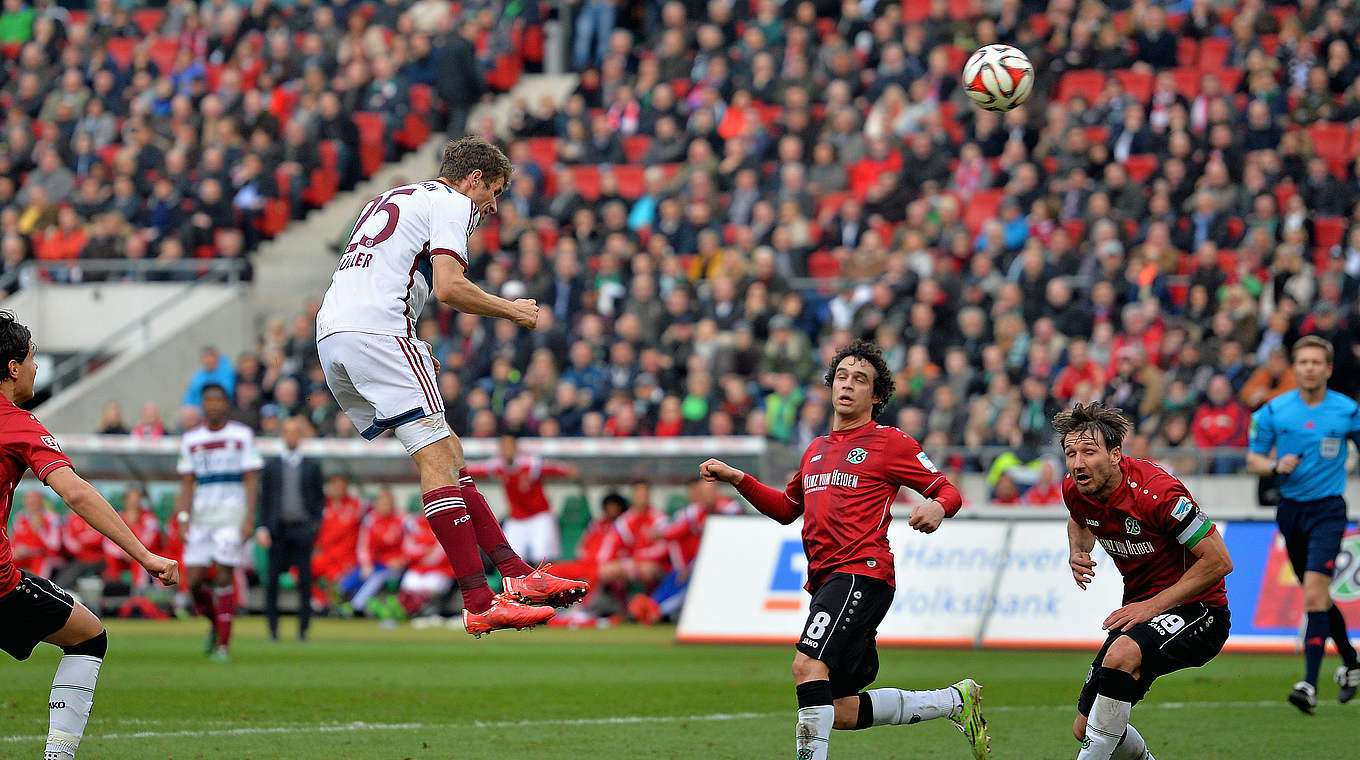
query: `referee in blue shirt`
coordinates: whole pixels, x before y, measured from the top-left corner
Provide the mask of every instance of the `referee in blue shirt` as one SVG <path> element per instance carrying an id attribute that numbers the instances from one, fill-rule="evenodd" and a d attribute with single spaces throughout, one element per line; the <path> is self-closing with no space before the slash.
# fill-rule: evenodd
<path id="1" fill-rule="evenodd" d="M 1346 523 L 1346 506 L 1343 496 L 1346 485 L 1347 438 L 1360 443 L 1360 405 L 1346 395 L 1326 388 L 1333 369 L 1334 350 L 1331 343 L 1317 336 L 1305 336 L 1294 343 L 1293 368 L 1299 388 L 1271 399 L 1252 416 L 1248 470 L 1256 475 L 1278 474 L 1281 497 L 1276 519 L 1295 573 L 1301 580 L 1307 617 L 1305 632 L 1305 679 L 1297 683 L 1287 699 L 1305 713 L 1314 713 L 1318 677 L 1327 637 L 1332 637 L 1344 662 L 1335 675 L 1340 688 L 1339 702 L 1349 702 L 1360 686 L 1360 662 L 1348 638 L 1345 620 L 1330 598 L 1329 588 Z"/>

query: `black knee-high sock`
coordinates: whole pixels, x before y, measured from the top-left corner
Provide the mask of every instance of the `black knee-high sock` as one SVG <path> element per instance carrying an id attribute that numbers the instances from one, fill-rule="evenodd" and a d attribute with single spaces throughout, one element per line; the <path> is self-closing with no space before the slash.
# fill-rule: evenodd
<path id="1" fill-rule="evenodd" d="M 1328 612 L 1323 611 L 1313 611 L 1307 613 L 1304 647 L 1306 668 L 1304 680 L 1314 687 L 1317 685 L 1321 662 L 1323 658 L 1328 630 L 1330 625 Z"/>
<path id="2" fill-rule="evenodd" d="M 1334 603 L 1327 612 L 1330 626 L 1329 634 L 1334 642 L 1343 661 L 1348 669 L 1360 666 L 1356 650 L 1349 640 L 1345 619 L 1338 607 Z"/>

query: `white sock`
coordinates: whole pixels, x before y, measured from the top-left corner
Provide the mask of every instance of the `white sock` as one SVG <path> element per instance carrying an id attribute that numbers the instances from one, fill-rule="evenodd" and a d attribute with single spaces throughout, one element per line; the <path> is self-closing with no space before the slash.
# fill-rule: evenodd
<path id="1" fill-rule="evenodd" d="M 796 735 L 797 760 L 827 760 L 829 739 L 834 723 L 835 709 L 833 705 L 821 705 L 799 708 Z"/>
<path id="2" fill-rule="evenodd" d="M 928 691 L 910 691 L 893 688 L 874 689 L 867 692 L 872 704 L 874 726 L 912 724 L 922 721 L 954 716 L 962 707 L 962 701 L 958 691 L 951 687 Z"/>
<path id="3" fill-rule="evenodd" d="M 1083 747 L 1076 760 L 1110 760 L 1120 740 L 1127 730 L 1131 706 L 1130 702 L 1119 701 L 1107 696 L 1098 694 L 1088 719 Z"/>
<path id="4" fill-rule="evenodd" d="M 1112 756 L 1112 760 L 1155 760 L 1148 750 L 1145 741 L 1134 727 L 1130 724 L 1127 728 L 1123 739 Z"/>
<path id="5" fill-rule="evenodd" d="M 103 659 L 91 656 L 66 654 L 62 657 L 54 678 L 49 703 L 50 712 L 48 736 L 45 753 L 45 760 L 63 760 L 74 757 L 84 732 L 91 711 L 95 686 Z"/>

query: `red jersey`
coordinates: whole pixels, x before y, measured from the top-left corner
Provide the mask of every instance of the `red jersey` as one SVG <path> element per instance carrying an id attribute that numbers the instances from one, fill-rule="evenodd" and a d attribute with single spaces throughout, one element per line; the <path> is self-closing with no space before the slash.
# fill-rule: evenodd
<path id="1" fill-rule="evenodd" d="M 510 464 L 499 458 L 488 463 L 469 465 L 469 473 L 474 477 L 494 477 L 502 482 L 509 505 L 509 518 L 514 519 L 525 519 L 549 511 L 550 507 L 543 489 L 543 478 L 551 476 L 565 476 L 569 472 L 565 464 L 532 456 L 520 455 Z"/>
<path id="2" fill-rule="evenodd" d="M 661 536 L 667 541 L 669 558 L 673 568 L 677 569 L 689 567 L 697 556 L 706 519 L 710 514 L 742 514 L 742 508 L 732 499 L 720 497 L 711 508 L 703 504 L 691 503 L 673 515 L 670 521 L 661 531 Z"/>
<path id="3" fill-rule="evenodd" d="M 1245 408 L 1235 400 L 1230 400 L 1227 404 L 1218 407 L 1206 402 L 1199 407 L 1192 422 L 1192 436 L 1197 445 L 1204 448 L 1225 447 L 1247 447 L 1249 440 L 1248 432 L 1252 418 Z"/>
<path id="4" fill-rule="evenodd" d="M 136 519 L 131 519 L 126 511 L 119 513 L 124 521 L 148 550 L 154 553 L 159 553 L 161 540 L 161 523 L 154 513 L 144 508 Z M 106 557 L 121 560 L 127 559 L 126 555 L 118 545 L 110 539 L 104 538 L 101 546 Z"/>
<path id="5" fill-rule="evenodd" d="M 12 546 L 14 561 L 18 568 L 37 575 L 45 576 L 46 565 L 51 561 L 61 556 L 60 521 L 54 510 L 44 507 L 36 519 L 27 510 L 20 512 L 15 518 L 10 539 Z"/>
<path id="6" fill-rule="evenodd" d="M 81 516 L 73 512 L 68 516 L 61 529 L 63 547 L 68 557 L 79 562 L 98 562 L 103 560 L 103 546 L 104 537 Z"/>
<path id="7" fill-rule="evenodd" d="M 804 454 L 798 471 L 782 495 L 748 475 L 737 488 L 761 512 L 787 525 L 800 515 L 804 516 L 803 541 L 808 563 L 808 591 L 816 588 L 833 572 L 853 573 L 879 579 L 896 588 L 893 560 L 887 537 L 891 505 L 903 485 L 941 503 L 947 516 L 953 516 L 961 506 L 960 494 L 910 436 L 896 428 L 871 421 L 861 426 L 814 439 Z"/>
<path id="8" fill-rule="evenodd" d="M 360 564 L 386 565 L 403 558 L 403 543 L 406 531 L 406 517 L 397 512 L 385 517 L 373 513 L 364 518 L 359 528 L 357 550 Z"/>
<path id="9" fill-rule="evenodd" d="M 614 521 L 612 532 L 608 534 L 602 543 L 599 553 L 600 561 L 622 557 L 643 561 L 665 561 L 667 554 L 666 542 L 660 540 L 659 533 L 665 522 L 664 515 L 648 507 L 644 509 L 629 509 Z"/>
<path id="10" fill-rule="evenodd" d="M 1101 545 L 1110 555 L 1124 579 L 1123 604 L 1149 599 L 1179 581 L 1195 558 L 1190 549 L 1217 529 L 1200 510 L 1183 483 L 1153 462 L 1124 457 L 1120 465 L 1122 483 L 1105 505 L 1079 493 L 1070 473 L 1063 479 L 1063 498 L 1073 520 L 1093 533 Z M 1186 603 L 1201 602 L 1217 606 L 1227 606 L 1225 581 L 1221 580 Z"/>
<path id="11" fill-rule="evenodd" d="M 17 586 L 21 577 L 14 561 L 7 528 L 13 503 L 14 490 L 23 474 L 30 468 L 43 483 L 51 473 L 62 466 L 72 466 L 68 458 L 62 453 L 56 440 L 33 414 L 19 408 L 6 398 L 0 395 L 0 595 L 7 594 Z"/>
<path id="12" fill-rule="evenodd" d="M 408 562 L 408 567 L 414 570 L 442 572 L 453 578 L 453 573 L 442 547 L 433 532 L 427 520 L 422 519 L 410 521 L 403 544 L 403 552 Z"/>
<path id="13" fill-rule="evenodd" d="M 359 526 L 363 511 L 363 505 L 357 497 L 347 495 L 339 500 L 327 498 L 325 504 L 315 547 L 317 554 L 329 560 L 353 562 L 357 554 L 357 546 Z"/>

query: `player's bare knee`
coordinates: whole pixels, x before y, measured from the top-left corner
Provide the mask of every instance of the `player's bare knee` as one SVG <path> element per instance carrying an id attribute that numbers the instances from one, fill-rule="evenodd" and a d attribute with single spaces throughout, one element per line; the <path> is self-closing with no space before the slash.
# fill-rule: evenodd
<path id="1" fill-rule="evenodd" d="M 1121 636 L 1109 647 L 1102 661 L 1103 667 L 1119 670 L 1132 674 L 1136 674 L 1141 666 L 1141 650 L 1133 640 L 1127 636 Z"/>
<path id="2" fill-rule="evenodd" d="M 804 683 L 809 681 L 826 679 L 828 675 L 826 665 L 820 661 L 798 652 L 793 660 L 792 673 L 796 683 Z"/>
<path id="3" fill-rule="evenodd" d="M 1078 714 L 1073 725 L 1073 736 L 1079 741 L 1084 739 L 1087 721 L 1087 717 L 1080 714 Z"/>

